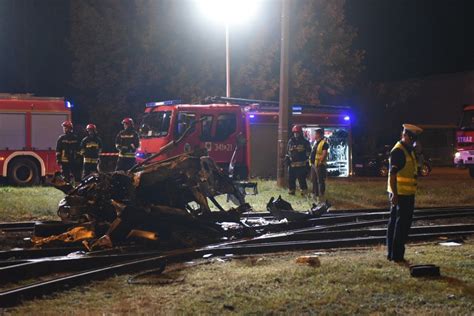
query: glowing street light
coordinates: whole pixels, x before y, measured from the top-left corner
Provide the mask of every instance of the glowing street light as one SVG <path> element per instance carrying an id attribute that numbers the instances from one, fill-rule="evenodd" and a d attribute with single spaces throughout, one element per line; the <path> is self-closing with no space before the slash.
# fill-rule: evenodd
<path id="1" fill-rule="evenodd" d="M 229 25 L 234 24 L 241 23 L 256 14 L 260 0 L 195 0 L 202 12 L 212 20 L 225 24 L 226 48 L 226 97 L 231 97 L 230 70 L 230 60 L 229 37 Z"/>

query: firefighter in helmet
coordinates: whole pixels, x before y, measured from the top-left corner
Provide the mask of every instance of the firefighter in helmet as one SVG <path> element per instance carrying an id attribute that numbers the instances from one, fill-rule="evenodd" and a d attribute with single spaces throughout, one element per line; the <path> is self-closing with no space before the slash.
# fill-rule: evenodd
<path id="1" fill-rule="evenodd" d="M 62 174 L 66 181 L 70 182 L 74 180 L 79 183 L 80 180 L 80 163 L 77 162 L 80 156 L 79 149 L 79 140 L 77 136 L 73 131 L 73 125 L 71 121 L 64 121 L 62 124 L 64 134 L 60 135 L 57 141 L 56 148 L 56 162 L 60 165 Z"/>
<path id="2" fill-rule="evenodd" d="M 289 194 L 294 196 L 296 189 L 296 180 L 297 178 L 303 195 L 307 194 L 307 184 L 306 179 L 308 172 L 308 159 L 311 152 L 311 146 L 308 140 L 303 135 L 303 131 L 301 125 L 295 125 L 292 129 L 293 136 L 289 139 L 287 150 L 287 158 L 289 173 Z"/>
<path id="3" fill-rule="evenodd" d="M 86 130 L 88 135 L 82 140 L 80 146 L 83 157 L 83 177 L 84 177 L 94 172 L 98 172 L 97 168 L 99 161 L 99 156 L 102 149 L 102 142 L 100 138 L 97 134 L 97 127 L 93 124 L 87 124 Z"/>
<path id="4" fill-rule="evenodd" d="M 138 134 L 134 129 L 133 124 L 133 120 L 130 118 L 125 118 L 122 120 L 123 130 L 118 133 L 116 137 L 115 144 L 119 154 L 116 167 L 116 171 L 122 170 L 126 171 L 132 168 L 135 164 L 135 153 L 139 145 L 139 138 Z"/>

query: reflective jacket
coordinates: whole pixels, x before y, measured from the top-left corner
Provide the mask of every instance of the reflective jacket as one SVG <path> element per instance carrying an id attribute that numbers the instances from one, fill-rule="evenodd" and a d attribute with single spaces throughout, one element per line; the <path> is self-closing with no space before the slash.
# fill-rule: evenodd
<path id="1" fill-rule="evenodd" d="M 396 174 L 397 190 L 397 195 L 415 195 L 417 186 L 417 165 L 416 156 L 413 150 L 410 154 L 401 142 L 397 142 L 395 146 L 391 150 L 400 149 L 404 152 L 406 162 L 403 168 L 399 170 Z M 393 193 L 390 187 L 390 179 L 389 177 L 387 191 Z"/>
<path id="2" fill-rule="evenodd" d="M 117 134 L 115 142 L 116 148 L 119 152 L 119 157 L 131 158 L 135 158 L 135 153 L 139 145 L 139 137 L 137 132 L 132 128 L 128 128 L 121 131 Z"/>
<path id="3" fill-rule="evenodd" d="M 67 133 L 62 135 L 58 138 L 56 146 L 56 158 L 57 162 L 62 164 L 65 163 L 75 163 L 75 162 L 79 155 L 79 140 L 77 136 L 72 132 Z"/>
<path id="4" fill-rule="evenodd" d="M 315 165 L 316 166 L 325 165 L 327 164 L 327 160 L 328 154 L 326 154 L 325 158 L 320 163 L 321 158 L 323 155 L 324 148 L 327 143 L 327 139 L 323 138 L 318 142 L 316 142 L 313 148 L 311 155 L 311 164 Z"/>
<path id="5" fill-rule="evenodd" d="M 308 140 L 303 137 L 304 136 L 298 137 L 294 137 L 294 136 L 289 139 L 288 145 L 288 155 L 290 159 L 290 167 L 306 167 L 308 164 L 308 159 L 311 152 L 311 146 Z"/>
<path id="6" fill-rule="evenodd" d="M 102 148 L 102 142 L 100 138 L 96 135 L 90 136 L 90 135 L 85 137 L 82 141 L 80 146 L 82 155 L 83 155 L 84 163 L 92 163 L 97 164 L 98 162 L 99 155 Z"/>

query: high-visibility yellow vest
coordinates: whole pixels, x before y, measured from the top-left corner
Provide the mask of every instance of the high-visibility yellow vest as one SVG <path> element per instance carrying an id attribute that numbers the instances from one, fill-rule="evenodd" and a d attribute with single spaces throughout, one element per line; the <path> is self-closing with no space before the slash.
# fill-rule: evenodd
<path id="1" fill-rule="evenodd" d="M 410 154 L 404 147 L 401 142 L 397 142 L 395 146 L 392 149 L 392 151 L 398 148 L 402 150 L 405 156 L 405 165 L 402 169 L 398 171 L 396 175 L 397 187 L 397 195 L 413 195 L 416 193 L 417 185 L 417 175 L 418 171 L 416 157 L 413 150 Z M 387 192 L 393 193 L 390 187 L 389 179 L 388 181 Z"/>
<path id="2" fill-rule="evenodd" d="M 316 150 L 315 159 L 316 160 L 312 163 L 317 166 L 322 165 L 326 165 L 327 161 L 327 154 L 326 157 L 322 160 L 324 161 L 320 162 L 320 158 L 323 156 L 323 147 L 326 143 L 326 139 L 323 138 L 318 144 Z"/>

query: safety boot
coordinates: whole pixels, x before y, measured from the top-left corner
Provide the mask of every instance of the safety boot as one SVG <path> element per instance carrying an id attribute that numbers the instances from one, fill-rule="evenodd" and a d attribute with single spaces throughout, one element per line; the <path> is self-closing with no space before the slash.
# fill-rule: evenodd
<path id="1" fill-rule="evenodd" d="M 288 192 L 289 195 L 295 195 L 295 190 L 291 190 L 291 188 Z"/>

